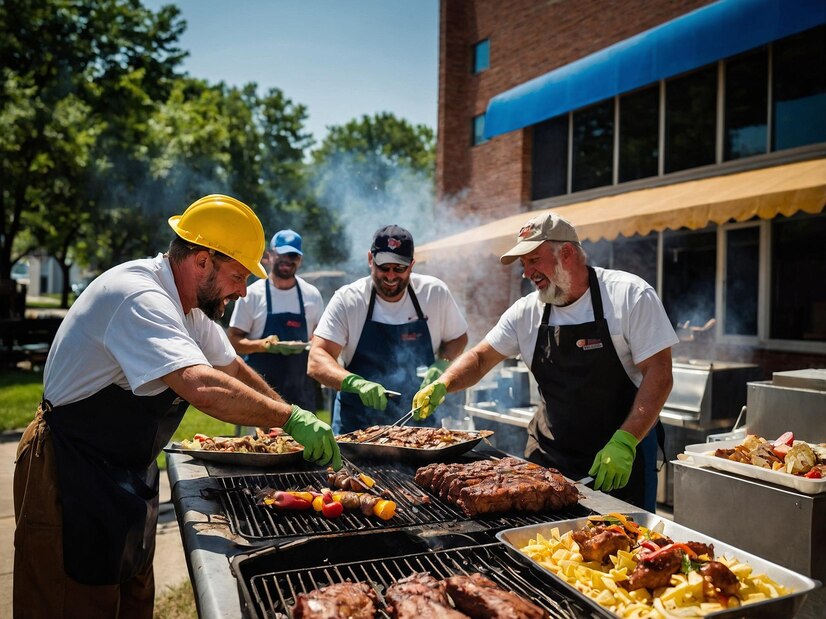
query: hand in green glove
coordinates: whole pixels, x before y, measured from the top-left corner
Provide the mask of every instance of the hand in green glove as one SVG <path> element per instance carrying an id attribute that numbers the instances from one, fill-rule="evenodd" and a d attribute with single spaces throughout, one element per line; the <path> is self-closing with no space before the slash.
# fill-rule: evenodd
<path id="1" fill-rule="evenodd" d="M 414 411 L 413 418 L 416 420 L 422 420 L 428 417 L 444 400 L 447 393 L 447 385 L 442 382 L 433 382 L 416 393 L 413 399 L 413 407 L 418 409 Z"/>
<path id="2" fill-rule="evenodd" d="M 267 352 L 272 353 L 286 355 L 290 355 L 299 354 L 305 351 L 305 348 L 298 346 L 281 343 L 267 344 Z"/>
<path id="3" fill-rule="evenodd" d="M 381 384 L 369 381 L 355 374 L 350 374 L 342 380 L 341 391 L 358 395 L 361 401 L 364 406 L 384 411 L 388 403 L 385 389 Z"/>
<path id="4" fill-rule="evenodd" d="M 339 470 L 342 466 L 340 451 L 330 426 L 320 420 L 312 413 L 293 405 L 291 415 L 283 427 L 284 431 L 291 435 L 296 441 L 304 446 L 304 459 L 315 463 L 325 467 L 329 462 L 334 470 Z"/>
<path id="5" fill-rule="evenodd" d="M 425 374 L 422 382 L 420 386 L 420 390 L 432 383 L 440 377 L 449 366 L 451 362 L 445 359 L 438 359 L 428 369 Z"/>
<path id="6" fill-rule="evenodd" d="M 631 472 L 637 445 L 639 441 L 631 434 L 622 430 L 617 430 L 603 449 L 597 453 L 589 473 L 595 480 L 593 488 L 597 490 L 610 491 L 624 487 L 628 482 Z"/>

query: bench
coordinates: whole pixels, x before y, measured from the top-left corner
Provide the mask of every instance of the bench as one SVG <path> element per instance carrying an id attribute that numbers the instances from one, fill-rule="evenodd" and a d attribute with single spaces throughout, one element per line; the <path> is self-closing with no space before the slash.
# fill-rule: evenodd
<path id="1" fill-rule="evenodd" d="M 26 361 L 32 365 L 42 365 L 45 361 L 57 331 L 63 318 L 42 318 L 30 319 L 6 319 L 0 320 L 0 368 L 7 369 L 16 367 L 20 362 Z"/>

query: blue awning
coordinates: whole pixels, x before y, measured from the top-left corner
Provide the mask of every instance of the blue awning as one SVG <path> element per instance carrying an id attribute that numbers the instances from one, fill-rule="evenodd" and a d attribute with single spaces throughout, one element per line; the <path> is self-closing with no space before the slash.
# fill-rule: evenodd
<path id="1" fill-rule="evenodd" d="M 497 95 L 489 101 L 485 121 L 485 134 L 488 138 L 531 125 L 556 116 L 690 70 L 826 23 L 826 0 L 720 0 L 606 48 Z"/>

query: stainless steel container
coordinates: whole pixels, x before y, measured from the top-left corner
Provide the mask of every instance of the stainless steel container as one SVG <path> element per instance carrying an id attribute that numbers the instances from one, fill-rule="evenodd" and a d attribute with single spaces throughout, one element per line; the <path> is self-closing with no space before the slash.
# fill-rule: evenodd
<path id="1" fill-rule="evenodd" d="M 826 442 L 826 368 L 773 373 L 772 381 L 752 382 L 748 384 L 747 401 L 747 422 L 748 432 L 769 439 L 775 438 L 787 431 L 793 431 L 796 438 L 810 442 Z"/>

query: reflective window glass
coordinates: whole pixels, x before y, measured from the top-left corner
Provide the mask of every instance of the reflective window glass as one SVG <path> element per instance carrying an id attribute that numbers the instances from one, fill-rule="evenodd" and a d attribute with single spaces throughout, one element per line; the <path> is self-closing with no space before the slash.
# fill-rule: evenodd
<path id="1" fill-rule="evenodd" d="M 695 232 L 677 232 L 663 234 L 663 304 L 673 324 L 693 326 L 703 326 L 715 315 L 716 241 L 716 233 L 713 229 Z"/>
<path id="2" fill-rule="evenodd" d="M 614 103 L 612 99 L 573 113 L 572 162 L 572 192 L 608 185 L 612 184 L 614 119 Z"/>
<path id="3" fill-rule="evenodd" d="M 656 288 L 657 278 L 657 233 L 644 236 L 636 235 L 630 238 L 620 237 L 614 242 L 612 268 L 629 272 L 639 276 L 652 286 Z"/>
<path id="4" fill-rule="evenodd" d="M 568 116 L 564 115 L 543 122 L 533 126 L 532 169 L 532 199 L 537 200 L 553 196 L 562 195 L 567 192 L 568 132 Z"/>
<path id="5" fill-rule="evenodd" d="M 634 93 L 620 97 L 619 161 L 619 183 L 657 175 L 658 171 L 659 96 L 659 84 Z"/>
<path id="6" fill-rule="evenodd" d="M 474 117 L 472 121 L 472 145 L 480 145 L 488 140 L 484 137 L 485 121 L 485 114 L 481 114 Z"/>
<path id="7" fill-rule="evenodd" d="M 490 43 L 489 39 L 485 39 L 473 45 L 473 71 L 475 74 L 484 71 L 490 67 Z"/>
<path id="8" fill-rule="evenodd" d="M 773 125 L 772 148 L 778 150 L 826 141 L 826 25 L 778 42 L 773 47 Z"/>
<path id="9" fill-rule="evenodd" d="M 725 62 L 724 146 L 724 160 L 730 160 L 765 153 L 767 148 L 768 114 L 767 92 L 768 86 L 768 50 L 761 49 Z"/>
<path id="10" fill-rule="evenodd" d="M 666 83 L 665 154 L 665 172 L 667 173 L 715 163 L 716 104 L 717 94 L 717 65 L 711 65 L 705 68 L 680 78 L 671 80 Z"/>
<path id="11" fill-rule="evenodd" d="M 778 216 L 772 221 L 772 256 L 770 337 L 778 339 L 826 341 L 826 255 L 826 215 L 820 214 L 815 216 L 799 215 L 789 218 Z"/>
<path id="12" fill-rule="evenodd" d="M 738 228 L 726 231 L 726 271 L 724 291 L 725 295 L 724 303 L 725 314 L 723 333 L 733 335 L 757 335 L 759 264 L 759 227 Z"/>

